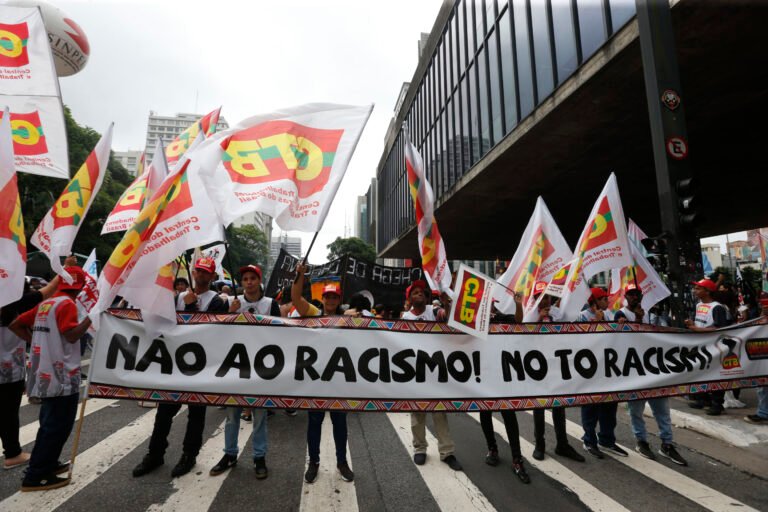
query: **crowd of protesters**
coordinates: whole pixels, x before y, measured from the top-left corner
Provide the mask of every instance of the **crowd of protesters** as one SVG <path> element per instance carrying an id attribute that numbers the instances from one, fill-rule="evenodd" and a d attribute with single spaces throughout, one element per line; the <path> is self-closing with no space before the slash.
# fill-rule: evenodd
<path id="1" fill-rule="evenodd" d="M 0 432 L 5 456 L 4 469 L 28 465 L 22 481 L 22 492 L 52 489 L 68 485 L 69 464 L 59 460 L 74 423 L 80 389 L 81 367 L 79 342 L 91 324 L 87 317 L 79 320 L 74 300 L 85 281 L 83 271 L 68 259 L 64 264 L 73 279 L 70 284 L 58 277 L 36 291 L 28 285 L 21 300 L 2 308 L 2 340 L 0 356 Z M 303 296 L 306 266 L 299 266 L 293 286 L 282 289 L 276 298 L 265 297 L 260 267 L 250 264 L 239 269 L 240 287 L 214 286 L 217 273 L 215 260 L 201 257 L 193 264 L 191 285 L 184 277 L 175 279 L 176 310 L 241 313 L 288 317 L 346 315 L 428 321 L 445 321 L 448 297 L 431 294 L 426 282 L 417 279 L 406 289 L 403 305 L 374 305 L 366 293 L 353 293 L 347 306 L 342 304 L 343 294 L 340 284 L 331 283 L 324 285 L 319 302 Z M 686 322 L 691 330 L 708 331 L 760 316 L 762 312 L 754 296 L 740 299 L 734 288 L 720 279 L 703 279 L 691 284 L 698 301 L 694 317 Z M 252 456 L 255 478 L 267 479 L 268 426 L 266 409 L 228 407 L 222 459 L 210 470 L 211 477 L 223 474 L 238 463 L 238 426 L 242 418 L 253 423 Z M 627 403 L 627 407 L 638 454 L 649 459 L 657 458 L 648 441 L 643 411 L 647 403 L 659 428 L 661 444 L 657 453 L 678 465 L 688 465 L 674 446 L 669 398 L 661 397 Z M 607 290 L 594 286 L 578 320 L 582 322 L 632 322 L 669 325 L 663 303 L 646 312 L 641 306 L 642 292 L 631 285 L 625 290 L 624 306 L 616 312 L 609 310 Z M 625 458 L 629 454 L 617 444 L 615 434 L 619 403 L 609 402 L 581 406 L 583 453 L 602 460 L 606 451 Z M 133 477 L 140 477 L 162 467 L 172 422 L 182 405 L 162 402 L 158 407 L 147 454 L 133 470 Z M 174 478 L 191 472 L 201 448 L 207 406 L 189 404 L 182 456 L 170 472 Z M 24 390 L 31 399 L 40 398 L 40 425 L 31 455 L 23 451 L 19 443 L 19 408 Z M 321 428 L 326 411 L 309 411 L 306 437 L 309 459 L 304 478 L 310 484 L 319 477 Z M 337 467 L 342 480 L 351 481 L 355 478 L 347 460 L 347 412 L 330 411 Z M 431 412 L 441 461 L 453 470 L 462 471 L 462 465 L 456 457 L 447 413 Z M 524 465 L 516 412 L 507 410 L 501 413 L 511 451 L 513 472 L 523 484 L 531 481 Z M 554 454 L 579 462 L 587 460 L 567 441 L 565 410 L 558 406 L 551 410 L 556 440 Z M 416 465 L 425 465 L 427 455 L 426 412 L 411 413 L 413 460 Z M 738 396 L 728 397 L 721 391 L 691 395 L 690 407 L 707 409 L 708 415 L 722 415 L 726 399 L 738 400 Z M 480 412 L 480 422 L 488 449 L 484 462 L 494 467 L 501 461 L 494 433 L 492 412 Z M 544 409 L 536 409 L 534 413 L 535 460 L 544 460 L 546 450 Z M 560 321 L 556 297 L 544 296 L 538 302 L 539 322 Z M 758 389 L 758 412 L 744 419 L 754 424 L 768 424 L 768 390 Z M 522 322 L 522 309 L 519 295 L 516 315 L 503 315 L 495 310 L 495 321 Z M 536 284 L 534 294 L 542 294 L 547 287 Z"/>

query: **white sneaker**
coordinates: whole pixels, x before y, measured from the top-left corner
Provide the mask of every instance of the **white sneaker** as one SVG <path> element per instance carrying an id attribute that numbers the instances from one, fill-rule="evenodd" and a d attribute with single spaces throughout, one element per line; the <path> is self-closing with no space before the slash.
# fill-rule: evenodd
<path id="1" fill-rule="evenodd" d="M 744 408 L 748 405 L 735 398 L 733 391 L 726 391 L 724 399 L 724 407 L 730 409 L 735 409 Z"/>

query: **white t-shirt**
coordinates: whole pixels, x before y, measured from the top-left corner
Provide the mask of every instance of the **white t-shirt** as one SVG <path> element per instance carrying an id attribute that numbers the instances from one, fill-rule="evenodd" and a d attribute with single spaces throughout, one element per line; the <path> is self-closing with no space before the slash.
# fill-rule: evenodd
<path id="1" fill-rule="evenodd" d="M 237 297 L 240 301 L 240 307 L 237 312 L 247 312 L 260 315 L 270 315 L 273 299 L 268 297 L 262 296 L 261 299 L 252 302 L 247 299 L 245 295 L 239 295 Z M 234 297 L 228 297 L 228 302 L 230 305 L 234 301 Z"/>
<path id="2" fill-rule="evenodd" d="M 404 313 L 402 317 L 403 320 L 415 320 L 436 321 L 436 319 L 433 306 L 427 306 L 425 310 L 419 315 L 415 314 L 412 309 Z"/>
<path id="3" fill-rule="evenodd" d="M 647 313 L 643 316 L 642 321 L 638 322 L 636 314 L 627 307 L 623 307 L 620 311 L 624 314 L 628 322 L 649 323 L 649 316 Z"/>
<path id="4" fill-rule="evenodd" d="M 713 310 L 718 306 L 723 307 L 718 301 L 713 301 L 708 303 L 698 303 L 696 308 L 695 325 L 698 327 L 709 327 L 714 326 L 714 319 Z"/>
<path id="5" fill-rule="evenodd" d="M 593 322 L 598 321 L 595 314 L 590 307 L 582 310 L 578 318 L 578 322 Z M 613 321 L 613 313 L 609 310 L 603 310 L 604 318 L 602 321 L 609 322 Z"/>
<path id="6" fill-rule="evenodd" d="M 197 311 L 201 312 L 205 312 L 213 298 L 217 296 L 217 293 L 209 290 L 197 296 Z M 177 299 L 176 309 L 180 311 L 184 311 L 186 306 L 183 299 L 190 291 L 185 291 L 180 293 Z"/>

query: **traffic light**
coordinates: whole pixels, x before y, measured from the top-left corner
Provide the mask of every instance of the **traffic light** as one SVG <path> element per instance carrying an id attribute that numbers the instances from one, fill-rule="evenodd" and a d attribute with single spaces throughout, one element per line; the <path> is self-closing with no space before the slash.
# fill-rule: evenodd
<path id="1" fill-rule="evenodd" d="M 676 188 L 678 199 L 678 215 L 681 228 L 692 228 L 699 221 L 694 194 L 695 188 L 695 183 L 694 178 L 677 179 Z"/>
<path id="2" fill-rule="evenodd" d="M 651 237 L 643 239 L 641 242 L 647 253 L 647 260 L 656 271 L 660 273 L 667 273 L 668 269 L 667 244 L 666 235 L 664 234 L 657 237 Z"/>

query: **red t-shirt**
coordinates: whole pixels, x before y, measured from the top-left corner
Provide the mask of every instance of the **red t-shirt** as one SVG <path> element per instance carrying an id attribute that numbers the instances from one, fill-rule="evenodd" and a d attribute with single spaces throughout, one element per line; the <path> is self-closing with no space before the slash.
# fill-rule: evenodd
<path id="1" fill-rule="evenodd" d="M 61 304 L 56 311 L 56 321 L 59 331 L 63 333 L 79 325 L 77 309 L 74 301 L 70 300 Z M 34 324 L 39 305 L 21 314 L 18 318 L 19 323 L 25 327 L 32 328 Z M 53 297 L 67 295 L 58 291 Z"/>

